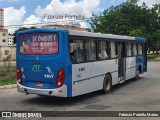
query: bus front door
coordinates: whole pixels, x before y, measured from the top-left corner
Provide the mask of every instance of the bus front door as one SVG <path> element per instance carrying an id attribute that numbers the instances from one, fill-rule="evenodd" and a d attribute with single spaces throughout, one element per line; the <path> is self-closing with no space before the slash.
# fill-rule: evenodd
<path id="1" fill-rule="evenodd" d="M 125 43 L 123 42 L 118 42 L 118 75 L 119 81 L 120 83 L 124 81 L 125 79 L 125 67 L 126 63 L 125 54 L 126 53 L 125 48 Z"/>

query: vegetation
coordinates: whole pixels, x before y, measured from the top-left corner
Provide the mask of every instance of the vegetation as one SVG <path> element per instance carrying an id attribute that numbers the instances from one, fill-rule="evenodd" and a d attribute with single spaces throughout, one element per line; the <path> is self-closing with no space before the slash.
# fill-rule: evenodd
<path id="1" fill-rule="evenodd" d="M 4 66 L 6 68 L 7 72 L 10 72 L 11 62 L 11 54 L 8 54 L 7 56 L 3 58 Z"/>
<path id="2" fill-rule="evenodd" d="M 5 66 L 1 66 L 3 67 L 0 67 L 0 86 L 4 85 L 15 84 L 16 84 L 16 67 L 14 66 L 13 68 L 11 65 L 10 70 L 10 72 L 7 72 L 7 68 Z"/>
<path id="3" fill-rule="evenodd" d="M 150 59 L 160 58 L 160 53 L 155 53 L 157 54 L 149 54 L 148 53 L 147 58 Z"/>
<path id="4" fill-rule="evenodd" d="M 27 27 L 23 27 L 19 28 L 19 29 L 15 31 L 13 35 L 14 35 L 14 45 L 16 42 L 16 33 L 20 31 L 32 29 L 35 29 L 35 27 L 25 28 Z"/>
<path id="5" fill-rule="evenodd" d="M 158 52 L 159 49 L 160 51 L 160 4 L 156 4 L 149 7 L 144 3 L 142 5 L 138 5 L 138 1 L 140 0 L 127 0 L 127 2 L 125 2 L 117 6 L 112 6 L 109 8 L 103 11 L 103 12 L 100 16 L 94 15 L 93 16 L 90 22 L 91 28 L 92 31 L 97 32 L 105 33 L 110 34 L 125 35 L 129 36 L 142 37 L 147 38 L 148 46 L 148 51 L 154 51 Z"/>

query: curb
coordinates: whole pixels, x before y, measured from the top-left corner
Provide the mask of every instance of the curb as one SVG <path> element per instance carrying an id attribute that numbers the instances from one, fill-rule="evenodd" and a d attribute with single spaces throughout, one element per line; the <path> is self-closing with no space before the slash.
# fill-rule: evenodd
<path id="1" fill-rule="evenodd" d="M 12 85 L 8 85 L 0 86 L 0 90 L 9 89 L 16 88 L 17 86 L 17 84 L 10 84 Z"/>

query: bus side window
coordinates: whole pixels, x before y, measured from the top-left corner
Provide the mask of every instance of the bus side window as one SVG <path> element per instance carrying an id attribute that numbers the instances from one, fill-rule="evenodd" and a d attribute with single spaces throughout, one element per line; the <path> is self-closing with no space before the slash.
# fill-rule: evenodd
<path id="1" fill-rule="evenodd" d="M 130 57 L 131 55 L 131 43 L 126 43 L 126 47 L 127 57 Z"/>
<path id="2" fill-rule="evenodd" d="M 74 56 L 75 45 L 74 40 L 70 40 L 69 43 L 69 49 L 71 60 L 74 64 L 75 61 L 75 54 Z"/>
<path id="3" fill-rule="evenodd" d="M 111 58 L 115 58 L 118 57 L 118 53 L 116 52 L 118 52 L 117 49 L 118 49 L 117 42 L 113 41 L 109 42 L 111 43 Z"/>
<path id="4" fill-rule="evenodd" d="M 137 55 L 137 48 L 136 43 L 132 43 L 133 49 L 133 56 Z"/>
<path id="5" fill-rule="evenodd" d="M 107 46 L 107 49 L 108 59 L 111 58 L 111 42 L 109 41 L 106 42 Z"/>
<path id="6" fill-rule="evenodd" d="M 118 42 L 115 42 L 115 53 L 117 59 L 118 57 Z"/>
<path id="7" fill-rule="evenodd" d="M 98 57 L 100 60 L 109 59 L 108 53 L 108 49 L 107 42 L 105 41 L 99 41 L 98 44 Z"/>
<path id="8" fill-rule="evenodd" d="M 142 43 L 138 43 L 137 47 L 138 45 L 138 55 L 142 55 L 142 50 L 143 46 L 142 48 Z"/>
<path id="9" fill-rule="evenodd" d="M 94 40 L 89 40 L 85 42 L 85 53 L 87 61 L 92 61 L 96 60 L 96 41 Z"/>
<path id="10" fill-rule="evenodd" d="M 81 40 L 70 40 L 69 46 L 71 59 L 73 63 L 85 62 L 84 61 L 84 56 L 83 41 Z"/>
<path id="11" fill-rule="evenodd" d="M 119 59 L 122 58 L 122 44 L 118 42 L 118 57 Z"/>
<path id="12" fill-rule="evenodd" d="M 131 56 L 134 56 L 133 49 L 133 43 L 131 41 Z"/>
<path id="13" fill-rule="evenodd" d="M 143 43 L 141 43 L 142 47 L 142 55 L 145 55 L 145 49 L 144 51 L 145 44 Z"/>
<path id="14" fill-rule="evenodd" d="M 76 40 L 76 46 L 75 51 L 76 61 L 77 63 L 82 62 L 84 62 L 84 50 L 83 45 L 84 47 L 83 42 L 82 40 Z"/>

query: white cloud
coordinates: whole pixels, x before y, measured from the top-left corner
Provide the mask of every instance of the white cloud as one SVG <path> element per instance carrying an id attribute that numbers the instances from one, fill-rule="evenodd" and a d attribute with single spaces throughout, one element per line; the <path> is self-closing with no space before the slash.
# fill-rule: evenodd
<path id="1" fill-rule="evenodd" d="M 88 25 L 84 22 L 79 22 L 81 26 L 81 28 L 88 28 Z"/>
<path id="2" fill-rule="evenodd" d="M 141 0 L 137 3 L 140 5 L 142 5 L 143 2 L 145 2 L 147 6 L 150 6 L 157 3 L 158 4 L 160 4 L 160 0 Z"/>
<path id="3" fill-rule="evenodd" d="M 25 19 L 24 17 L 26 13 L 25 7 L 23 5 L 20 9 L 16 9 L 12 7 L 5 8 L 4 11 L 4 26 L 6 26 L 6 27 L 9 31 L 9 33 L 14 33 L 15 30 L 19 28 L 14 28 L 10 26 L 12 25 L 19 25 L 28 24 L 32 24 L 41 23 L 41 18 L 34 15 L 32 15 Z M 30 27 L 34 25 L 32 25 L 24 25 L 24 27 Z"/>
<path id="4" fill-rule="evenodd" d="M 23 5 L 20 9 L 16 9 L 12 7 L 5 8 L 4 11 L 4 26 L 17 25 L 23 24 L 24 14 L 25 16 L 26 11 L 24 6 Z M 10 27 L 8 28 L 10 33 L 13 33 L 15 29 L 13 28 L 11 29 Z"/>
<path id="5" fill-rule="evenodd" d="M 85 18 L 88 18 L 92 16 L 92 14 L 101 10 L 100 6 L 101 0 L 97 0 L 93 2 L 93 0 L 82 0 L 77 2 L 76 0 L 66 0 L 63 2 L 62 2 L 59 0 L 52 0 L 47 6 L 43 8 L 40 6 L 38 6 L 35 10 L 35 14 L 37 15 L 31 15 L 27 18 L 24 18 L 27 11 L 26 10 L 24 6 L 23 5 L 20 9 L 16 9 L 13 7 L 9 7 L 4 9 L 4 22 L 5 26 L 15 25 L 32 24 L 40 23 L 46 21 L 44 22 L 49 22 L 64 21 L 71 20 L 75 21 L 77 20 L 73 19 L 62 19 L 58 20 L 54 19 L 50 20 L 44 20 L 44 14 L 55 15 L 62 15 L 64 16 L 65 14 L 74 15 L 80 15 L 80 14 L 85 16 Z M 90 25 L 83 21 L 78 21 L 82 27 L 84 28 L 88 28 L 88 26 Z M 13 33 L 17 28 L 12 28 L 8 27 L 10 33 Z M 7 1 L 17 2 L 21 0 L 19 0 L 9 0 Z M 25 25 L 25 27 L 30 27 L 33 25 Z M 58 23 L 61 24 L 65 24 L 64 22 L 62 23 Z"/>
<path id="6" fill-rule="evenodd" d="M 96 10 L 100 10 L 100 4 L 101 0 L 94 0 L 96 1 L 90 0 L 83 0 L 76 2 L 76 0 L 66 0 L 63 2 L 62 2 L 59 0 L 52 0 L 50 4 L 49 4 L 44 8 L 43 8 L 40 6 L 37 7 L 35 11 L 36 15 L 39 16 L 40 16 L 44 18 L 44 14 L 53 15 L 62 15 L 63 17 L 63 19 L 53 19 L 47 20 L 49 19 L 44 19 L 46 23 L 47 22 L 60 21 L 75 20 L 73 19 L 64 18 L 64 17 L 66 14 L 71 15 L 80 15 L 80 14 L 85 16 L 85 18 L 89 18 L 93 15 L 91 14 L 98 11 Z M 87 27 L 85 23 L 84 22 L 80 22 L 82 28 L 83 27 Z"/>
<path id="7" fill-rule="evenodd" d="M 114 2 L 115 4 L 115 0 L 111 0 L 112 5 Z"/>
<path id="8" fill-rule="evenodd" d="M 24 22 L 22 23 L 25 24 L 34 24 L 41 23 L 41 18 L 34 15 L 29 16 L 31 17 L 26 18 Z M 32 25 L 23 25 L 26 27 L 30 27 L 34 25 Z"/>

